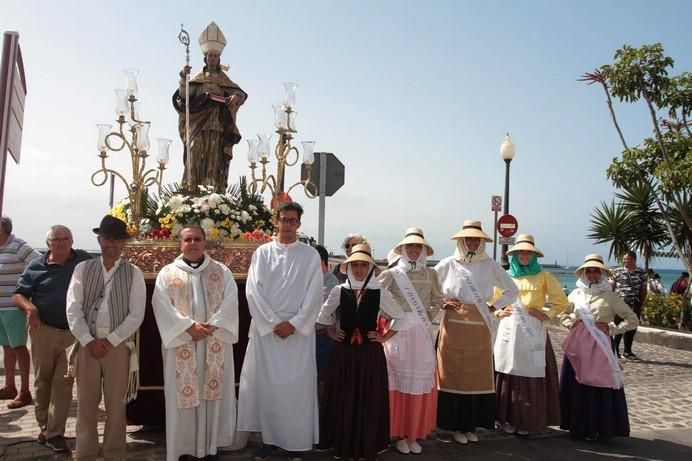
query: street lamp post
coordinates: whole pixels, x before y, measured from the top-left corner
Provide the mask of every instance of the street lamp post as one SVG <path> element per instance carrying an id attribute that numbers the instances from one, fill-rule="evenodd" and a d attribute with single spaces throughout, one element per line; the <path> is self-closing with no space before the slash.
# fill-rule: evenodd
<path id="1" fill-rule="evenodd" d="M 516 152 L 515 146 L 512 142 L 508 133 L 507 133 L 501 146 L 500 147 L 500 154 L 506 165 L 505 174 L 504 205 L 503 214 L 509 214 L 509 188 L 510 168 L 510 164 Z M 506 269 L 510 268 L 507 254 L 508 246 L 507 244 L 502 244 L 502 266 Z"/>

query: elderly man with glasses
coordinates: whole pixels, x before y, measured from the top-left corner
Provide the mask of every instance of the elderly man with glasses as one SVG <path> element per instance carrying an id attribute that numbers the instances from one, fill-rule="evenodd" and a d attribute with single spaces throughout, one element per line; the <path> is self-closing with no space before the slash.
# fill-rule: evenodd
<path id="1" fill-rule="evenodd" d="M 40 430 L 37 440 L 57 452 L 70 451 L 64 439 L 65 426 L 72 395 L 73 378 L 67 376 L 67 362 L 66 349 L 72 346 L 75 340 L 69 329 L 66 313 L 66 292 L 76 264 L 91 258 L 84 250 L 76 250 L 72 248 L 73 241 L 70 229 L 61 225 L 54 225 L 49 230 L 46 237 L 48 252 L 43 256 L 34 260 L 28 265 L 19 279 L 13 295 L 13 302 L 27 315 L 27 326 L 31 339 L 31 353 L 33 360 L 35 379 L 35 414 Z"/>

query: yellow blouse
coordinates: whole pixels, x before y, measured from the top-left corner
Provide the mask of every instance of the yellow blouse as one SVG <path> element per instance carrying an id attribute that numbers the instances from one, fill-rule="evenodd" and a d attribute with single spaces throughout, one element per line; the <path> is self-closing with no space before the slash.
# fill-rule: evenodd
<path id="1" fill-rule="evenodd" d="M 526 308 L 542 311 L 543 306 L 548 302 L 550 303 L 550 310 L 544 313 L 552 319 L 557 315 L 564 311 L 568 304 L 568 300 L 559 283 L 552 274 L 543 271 L 538 274 L 513 278 L 512 279 L 518 287 L 519 293 L 518 297 Z"/>

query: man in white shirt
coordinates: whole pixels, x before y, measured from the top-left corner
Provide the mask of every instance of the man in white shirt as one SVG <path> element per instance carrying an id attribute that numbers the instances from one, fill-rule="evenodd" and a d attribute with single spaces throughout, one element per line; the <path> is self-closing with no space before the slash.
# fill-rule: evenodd
<path id="1" fill-rule="evenodd" d="M 232 445 L 236 417 L 233 345 L 238 339 L 238 290 L 231 271 L 205 253 L 206 236 L 201 226 L 185 225 L 179 235 L 182 254 L 159 272 L 152 302 L 155 317 L 162 338 L 166 411 L 166 460 L 171 461 L 194 459 L 216 460 L 218 447 Z"/>
<path id="2" fill-rule="evenodd" d="M 103 393 L 106 410 L 106 418 L 102 456 L 107 459 L 120 459 L 126 455 L 126 431 L 125 404 L 136 383 L 130 369 L 130 356 L 134 351 L 134 336 L 144 317 L 146 298 L 145 282 L 140 269 L 120 257 L 129 237 L 124 222 L 108 214 L 103 218 L 99 227 L 92 230 L 97 234 L 102 253 L 101 257 L 80 263 L 75 269 L 67 293 L 67 315 L 69 327 L 78 342 L 71 356 L 74 361 L 77 386 L 78 411 L 76 433 L 76 457 L 78 461 L 95 460 L 99 455 L 98 433 L 97 429 L 98 407 Z"/>
<path id="3" fill-rule="evenodd" d="M 254 455 L 254 460 L 265 460 L 278 448 L 286 449 L 290 461 L 301 460 L 301 452 L 310 450 L 318 440 L 317 382 L 315 356 L 315 321 L 322 303 L 323 280 L 319 255 L 315 249 L 297 240 L 297 234 L 303 209 L 296 202 L 286 202 L 279 208 L 278 239 L 261 246 L 254 252 L 247 280 L 246 291 L 250 313 L 253 319 L 249 330 L 249 341 L 240 379 L 238 426 L 239 431 L 261 432 L 263 444 Z"/>

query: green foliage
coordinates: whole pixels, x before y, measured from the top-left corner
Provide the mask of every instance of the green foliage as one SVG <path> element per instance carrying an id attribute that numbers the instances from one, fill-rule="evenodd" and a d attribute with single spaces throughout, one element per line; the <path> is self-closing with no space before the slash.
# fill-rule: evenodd
<path id="1" fill-rule="evenodd" d="M 671 84 L 668 75 L 668 68 L 672 68 L 674 64 L 673 59 L 664 55 L 664 51 L 660 42 L 652 45 L 645 45 L 640 48 L 634 48 L 625 44 L 621 49 L 616 51 L 614 58 L 615 62 L 611 65 L 603 65 L 600 70 L 608 81 L 612 94 L 616 97 L 627 102 L 637 102 L 640 98 L 645 97 L 658 105 L 665 99 L 664 94 Z"/>
<path id="2" fill-rule="evenodd" d="M 639 241 L 633 245 L 646 255 L 656 254 L 656 247 L 665 247 L 676 243 L 680 250 L 678 254 L 689 268 L 692 263 L 692 219 L 690 199 L 692 195 L 692 121 L 688 120 L 692 110 L 692 73 L 683 72 L 676 76 L 669 76 L 675 60 L 665 55 L 661 43 L 636 48 L 626 45 L 615 52 L 613 64 L 604 65 L 592 72 L 584 74 L 580 80 L 589 84 L 598 83 L 606 93 L 608 108 L 624 149 L 619 157 L 614 158 L 607 171 L 607 176 L 615 186 L 628 193 L 633 192 L 627 188 L 648 188 L 653 203 L 659 211 L 623 205 L 642 235 L 628 240 Z M 627 143 L 618 122 L 610 95 L 621 102 L 632 103 L 641 102 L 652 123 L 654 136 L 646 137 L 634 147 Z M 607 209 L 593 217 L 592 222 L 605 231 L 603 220 L 610 217 Z M 642 238 L 646 234 L 656 238 L 648 245 Z M 659 230 L 665 228 L 667 236 L 661 240 Z M 603 232 L 594 232 L 597 238 L 603 239 Z M 643 196 L 638 196 L 637 201 L 644 203 Z M 611 238 L 620 237 L 611 232 Z"/>
<path id="3" fill-rule="evenodd" d="M 634 232 L 635 224 L 632 220 L 629 213 L 622 203 L 616 203 L 613 199 L 609 204 L 605 202 L 601 202 L 600 208 L 596 208 L 592 214 L 588 237 L 592 239 L 597 243 L 610 243 L 609 253 L 609 257 L 620 260 L 623 254 L 630 249 L 629 245 Z"/>
<path id="4" fill-rule="evenodd" d="M 667 296 L 660 294 L 653 294 L 649 293 L 644 303 L 643 310 L 643 314 L 647 324 L 654 327 L 677 328 L 678 323 L 683 305 L 687 312 L 685 318 L 689 319 L 692 313 L 689 302 L 685 303 L 684 299 L 681 295 L 673 294 Z"/>

